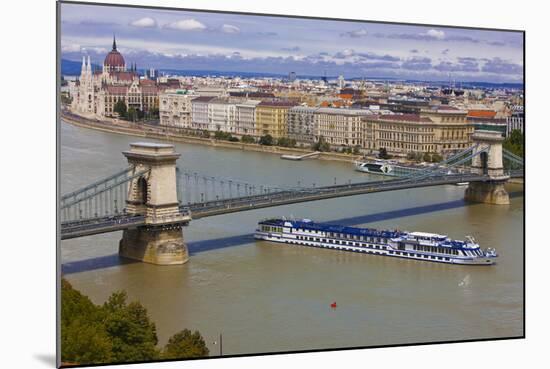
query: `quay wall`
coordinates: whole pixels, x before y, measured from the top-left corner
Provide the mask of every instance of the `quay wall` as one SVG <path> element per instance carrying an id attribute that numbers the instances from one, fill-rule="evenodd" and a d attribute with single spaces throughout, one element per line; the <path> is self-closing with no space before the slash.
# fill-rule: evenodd
<path id="1" fill-rule="evenodd" d="M 100 131 L 165 141 L 198 144 L 234 149 L 267 153 L 281 155 L 285 154 L 296 155 L 300 155 L 313 152 L 309 149 L 297 148 L 290 148 L 275 146 L 268 146 L 250 143 L 234 142 L 191 136 L 169 131 L 162 127 L 156 128 L 150 126 L 138 127 L 135 123 L 120 121 L 104 121 L 94 120 L 83 117 L 65 114 L 61 113 L 61 119 L 65 122 L 79 127 L 92 129 Z M 330 152 L 322 152 L 317 158 L 321 160 L 329 160 L 345 162 L 353 162 L 362 158 L 362 155 L 354 155 Z"/>

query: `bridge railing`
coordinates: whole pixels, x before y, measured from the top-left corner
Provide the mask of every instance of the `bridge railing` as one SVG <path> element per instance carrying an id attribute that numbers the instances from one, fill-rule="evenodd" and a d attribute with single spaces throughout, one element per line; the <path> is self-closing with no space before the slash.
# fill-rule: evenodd
<path id="1" fill-rule="evenodd" d="M 60 210 L 62 223 L 77 221 L 88 219 L 98 219 L 110 216 L 124 215 L 129 188 L 128 183 L 134 179 L 147 174 L 149 170 L 137 171 L 133 168 L 129 168 L 105 179 L 97 182 L 80 190 L 64 196 L 65 200 L 61 204 Z"/>

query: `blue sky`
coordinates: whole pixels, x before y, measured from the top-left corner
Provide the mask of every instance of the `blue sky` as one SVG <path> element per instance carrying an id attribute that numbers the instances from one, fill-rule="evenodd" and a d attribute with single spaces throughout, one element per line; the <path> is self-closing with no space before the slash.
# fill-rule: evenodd
<path id="1" fill-rule="evenodd" d="M 260 16 L 86 5 L 63 3 L 61 11 L 61 44 L 62 58 L 80 61 L 83 55 L 89 55 L 95 64 L 102 64 L 105 55 L 111 49 L 113 34 L 116 34 L 118 50 L 124 55 L 127 64 L 136 62 L 140 68 L 261 72 L 286 74 L 293 71 L 300 75 L 321 75 L 325 72 L 331 76 L 342 74 L 346 77 L 386 77 L 410 79 L 500 82 L 523 82 L 523 35 L 518 32 L 492 31 L 371 23 L 287 18 Z"/>

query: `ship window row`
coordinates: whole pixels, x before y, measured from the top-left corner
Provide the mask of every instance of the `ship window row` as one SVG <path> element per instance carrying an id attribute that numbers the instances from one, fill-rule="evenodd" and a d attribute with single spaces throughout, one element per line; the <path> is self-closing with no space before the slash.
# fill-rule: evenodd
<path id="1" fill-rule="evenodd" d="M 408 252 L 396 251 L 389 251 L 389 254 L 394 255 L 407 256 L 419 258 L 423 259 L 440 260 L 450 261 L 450 258 L 441 256 L 427 255 L 417 254 Z"/>
<path id="2" fill-rule="evenodd" d="M 344 245 L 360 247 L 368 247 L 378 249 L 385 250 L 388 248 L 385 246 L 366 244 L 357 242 L 345 241 L 330 239 L 321 238 L 305 236 L 297 236 L 298 241 L 299 240 L 314 241 L 320 242 L 324 242 L 332 244 Z"/>
<path id="3" fill-rule="evenodd" d="M 336 238 L 355 240 L 368 242 L 379 243 L 386 243 L 388 239 L 380 237 L 371 237 L 354 235 L 342 233 L 326 232 L 326 236 Z M 315 233 L 315 234 L 319 233 L 318 231 L 298 228 L 299 229 L 292 229 L 293 232 L 297 231 L 307 233 Z"/>
<path id="4" fill-rule="evenodd" d="M 446 254 L 459 255 L 458 250 L 441 247 L 430 246 L 418 245 L 414 245 L 414 250 L 417 251 L 421 251 L 435 253 L 442 253 Z"/>
<path id="5" fill-rule="evenodd" d="M 272 226 L 262 225 L 261 227 L 261 231 L 266 232 L 277 232 L 281 233 L 283 232 L 283 228 L 281 227 L 276 227 Z"/>

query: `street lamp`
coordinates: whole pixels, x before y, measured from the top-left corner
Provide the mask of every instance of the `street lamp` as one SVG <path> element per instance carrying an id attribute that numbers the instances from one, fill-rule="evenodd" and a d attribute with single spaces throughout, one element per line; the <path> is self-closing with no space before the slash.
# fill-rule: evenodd
<path id="1" fill-rule="evenodd" d="M 219 337 L 219 341 L 214 341 L 213 343 L 214 345 L 218 345 L 219 343 L 219 356 L 222 356 L 223 354 L 222 348 L 223 348 L 222 334 L 220 332 Z"/>

